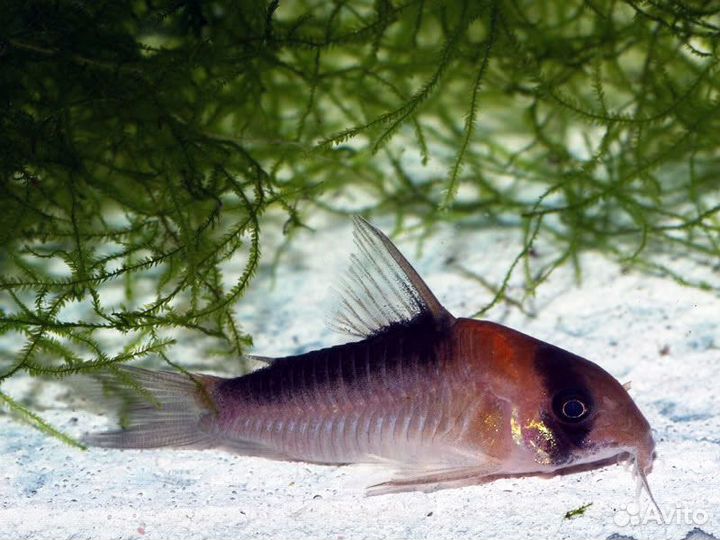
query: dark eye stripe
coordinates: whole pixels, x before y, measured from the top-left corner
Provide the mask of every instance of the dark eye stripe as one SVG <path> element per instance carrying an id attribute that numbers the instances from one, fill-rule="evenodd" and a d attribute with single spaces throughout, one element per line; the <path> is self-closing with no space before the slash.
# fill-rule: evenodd
<path id="1" fill-rule="evenodd" d="M 583 447 L 585 441 L 592 428 L 593 418 L 588 415 L 593 408 L 591 392 L 585 385 L 585 381 L 580 372 L 583 366 L 584 359 L 557 347 L 547 344 L 542 344 L 536 349 L 534 361 L 535 370 L 539 375 L 548 395 L 552 397 L 561 396 L 562 401 L 556 406 L 554 402 L 552 407 L 555 411 L 545 411 L 541 413 L 547 424 L 556 436 L 558 442 L 552 450 L 551 457 L 555 463 L 563 463 L 568 461 L 574 449 Z M 563 422 L 557 418 L 565 402 L 575 397 L 581 400 L 588 411 L 575 422 L 568 418 Z M 562 395 L 569 391 L 571 395 Z"/>

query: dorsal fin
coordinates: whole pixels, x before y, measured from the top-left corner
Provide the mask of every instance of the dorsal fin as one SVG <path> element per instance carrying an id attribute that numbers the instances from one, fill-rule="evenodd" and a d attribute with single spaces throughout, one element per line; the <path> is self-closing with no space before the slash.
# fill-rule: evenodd
<path id="1" fill-rule="evenodd" d="M 390 240 L 380 231 L 362 218 L 355 216 L 354 221 L 354 237 L 356 252 L 351 255 L 349 268 L 340 283 L 339 291 L 340 295 L 338 307 L 330 324 L 334 329 L 344 333 L 360 337 L 375 335 L 395 324 L 407 324 L 421 316 L 431 316 L 438 326 L 448 325 L 455 319 L 441 304 L 410 264 Z"/>

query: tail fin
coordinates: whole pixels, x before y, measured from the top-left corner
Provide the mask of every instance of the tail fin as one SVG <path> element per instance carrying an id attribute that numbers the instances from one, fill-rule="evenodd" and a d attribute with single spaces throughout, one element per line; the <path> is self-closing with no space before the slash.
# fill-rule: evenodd
<path id="1" fill-rule="evenodd" d="M 102 382 L 116 390 L 134 386 L 137 391 L 126 396 L 127 429 L 89 434 L 85 436 L 84 442 L 91 446 L 111 448 L 137 448 L 176 447 L 206 448 L 213 445 L 214 436 L 207 428 L 207 423 L 217 414 L 211 392 L 221 378 L 204 375 L 194 375 L 163 371 L 154 371 L 130 367 L 120 367 L 117 377 L 99 376 Z"/>

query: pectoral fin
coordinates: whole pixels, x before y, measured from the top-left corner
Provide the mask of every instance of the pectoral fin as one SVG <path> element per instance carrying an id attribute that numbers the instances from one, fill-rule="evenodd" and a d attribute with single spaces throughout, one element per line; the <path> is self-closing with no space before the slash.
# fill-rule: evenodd
<path id="1" fill-rule="evenodd" d="M 498 467 L 490 465 L 483 466 L 471 466 L 452 468 L 430 469 L 411 469 L 400 471 L 394 478 L 389 481 L 371 486 L 367 488 L 366 495 L 371 496 L 398 493 L 412 491 L 431 492 L 448 488 L 455 488 L 483 483 L 497 474 Z"/>

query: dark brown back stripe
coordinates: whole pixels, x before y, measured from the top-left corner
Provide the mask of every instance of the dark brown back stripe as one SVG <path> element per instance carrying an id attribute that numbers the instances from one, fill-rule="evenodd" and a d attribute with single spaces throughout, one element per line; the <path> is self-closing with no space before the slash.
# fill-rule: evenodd
<path id="1" fill-rule="evenodd" d="M 395 392 L 416 382 L 419 374 L 409 367 L 414 364 L 422 370 L 436 374 L 439 360 L 437 353 L 439 342 L 445 337 L 447 330 L 443 328 L 439 329 L 430 314 L 422 314 L 409 323 L 397 323 L 379 333 L 359 342 L 340 345 L 299 355 L 276 359 L 272 364 L 238 379 L 232 379 L 222 383 L 222 392 L 236 399 L 248 400 L 256 404 L 274 403 L 278 405 L 298 401 L 303 394 L 306 401 L 315 395 L 329 391 L 334 394 L 323 397 L 331 403 L 342 402 L 343 395 L 334 395 L 342 383 L 341 392 L 361 391 L 365 393 L 375 391 Z"/>

